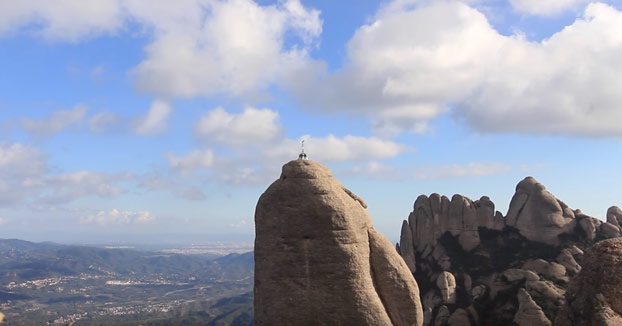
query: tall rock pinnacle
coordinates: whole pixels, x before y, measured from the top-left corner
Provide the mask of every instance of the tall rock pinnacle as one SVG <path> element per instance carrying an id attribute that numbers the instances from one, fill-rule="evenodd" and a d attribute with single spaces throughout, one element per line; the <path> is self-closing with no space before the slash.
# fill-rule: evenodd
<path id="1" fill-rule="evenodd" d="M 256 208 L 255 273 L 254 304 L 256 325 L 415 325 L 420 326 L 424 322 L 418 287 L 408 267 L 389 241 L 374 229 L 364 201 L 347 189 L 333 177 L 329 169 L 318 163 L 307 160 L 294 160 L 283 166 L 281 177 L 270 186 L 260 198 Z"/>

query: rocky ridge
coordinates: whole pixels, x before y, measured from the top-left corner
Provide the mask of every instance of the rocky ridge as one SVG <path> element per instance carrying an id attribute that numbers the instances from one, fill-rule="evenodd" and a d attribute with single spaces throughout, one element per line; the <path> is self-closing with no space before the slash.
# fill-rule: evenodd
<path id="1" fill-rule="evenodd" d="M 256 325 L 396 325 L 422 325 L 423 317 L 418 286 L 409 268 L 390 242 L 374 229 L 364 201 L 347 189 L 333 177 L 329 169 L 318 163 L 307 160 L 295 160 L 284 165 L 280 179 L 274 182 L 261 196 L 256 207 L 256 215 L 254 311 Z"/>
<path id="2" fill-rule="evenodd" d="M 580 272 L 584 250 L 600 240 L 620 236 L 622 232 L 622 209 L 612 206 L 607 212 L 607 223 L 572 209 L 547 191 L 544 186 L 531 177 L 527 177 L 518 184 L 506 216 L 495 210 L 495 204 L 486 196 L 474 201 L 461 195 L 454 195 L 451 199 L 437 194 L 419 196 L 415 201 L 413 211 L 402 225 L 400 242 L 396 245 L 398 251 L 417 280 L 421 291 L 424 319 L 424 325 L 551 325 L 563 303 L 565 290 L 571 277 Z"/>

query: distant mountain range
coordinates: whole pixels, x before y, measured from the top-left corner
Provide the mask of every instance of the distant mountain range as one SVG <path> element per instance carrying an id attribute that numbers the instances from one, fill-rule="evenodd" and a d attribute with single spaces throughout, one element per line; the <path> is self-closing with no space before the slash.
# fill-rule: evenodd
<path id="1" fill-rule="evenodd" d="M 235 320 L 237 325 L 251 325 L 252 318 L 253 252 L 216 257 L 212 255 L 188 255 L 128 249 L 113 249 L 59 244 L 50 242 L 35 243 L 16 239 L 0 239 L 0 309 L 12 325 L 69 325 L 134 325 L 149 320 L 149 325 L 178 325 L 180 321 L 184 321 L 183 325 L 230 325 Z"/>
<path id="2" fill-rule="evenodd" d="M 82 246 L 64 245 L 48 242 L 36 243 L 14 239 L 0 239 L 0 273 L 2 279 L 0 284 L 53 276 L 70 276 L 85 273 L 144 274 L 193 275 L 197 277 L 205 277 L 209 278 L 220 277 L 225 274 L 232 278 L 248 277 L 248 271 L 252 271 L 253 258 L 252 253 L 240 254 L 232 254 L 222 257 L 199 255 L 188 255 L 143 251 L 128 249 L 112 249 Z"/>

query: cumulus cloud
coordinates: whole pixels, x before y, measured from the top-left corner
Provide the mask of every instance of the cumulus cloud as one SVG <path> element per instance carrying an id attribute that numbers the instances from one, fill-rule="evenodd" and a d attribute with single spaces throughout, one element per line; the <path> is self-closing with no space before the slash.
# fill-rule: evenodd
<path id="1" fill-rule="evenodd" d="M 480 83 L 480 87 L 460 104 L 456 113 L 476 129 L 488 132 L 505 132 L 509 131 L 539 133 L 572 134 L 586 136 L 622 136 L 622 125 L 618 123 L 622 117 L 622 92 L 622 63 L 616 59 L 622 55 L 622 34 L 615 32 L 622 29 L 622 12 L 602 3 L 588 4 L 583 17 L 542 43 L 529 43 L 515 38 L 503 48 L 498 66 L 502 74 L 491 75 Z"/>
<path id="2" fill-rule="evenodd" d="M 617 58 L 622 55 L 622 34 L 617 32 L 622 28 L 622 12 L 606 4 L 592 3 L 587 6 L 583 15 L 573 23 L 542 42 L 530 42 L 520 35 L 502 35 L 491 26 L 484 14 L 464 3 L 436 1 L 412 6 L 391 6 L 391 10 L 381 10 L 372 22 L 359 28 L 347 45 L 348 63 L 337 73 L 321 72 L 323 64 L 319 62 L 296 74 L 289 83 L 304 105 L 315 109 L 339 110 L 353 114 L 367 114 L 372 120 L 372 127 L 380 134 L 390 134 L 402 131 L 421 132 L 427 129 L 426 122 L 449 111 L 475 129 L 484 132 L 507 132 L 552 133 L 594 136 L 621 135 L 622 99 L 622 63 Z"/>
<path id="3" fill-rule="evenodd" d="M 26 0 L 18 2 L 8 1 L 0 1 L 0 35 L 14 33 L 21 30 L 39 35 L 48 40 L 75 42 L 92 35 L 98 35 L 104 33 L 113 33 L 123 25 L 123 11 L 121 5 L 122 0 L 64 0 L 52 2 L 44 0 Z"/>
<path id="4" fill-rule="evenodd" d="M 324 162 L 364 162 L 394 157 L 402 153 L 413 149 L 389 140 L 376 137 L 367 137 L 348 135 L 340 137 L 330 134 L 324 137 L 315 137 L 305 134 L 296 139 L 286 137 L 277 112 L 269 109 L 246 108 L 242 113 L 229 113 L 220 107 L 205 114 L 196 125 L 195 136 L 199 139 L 212 145 L 234 145 L 226 147 L 226 152 L 219 157 L 219 152 L 205 151 L 194 151 L 181 158 L 168 152 L 169 165 L 179 172 L 187 174 L 201 167 L 208 167 L 212 169 L 215 177 L 224 182 L 235 184 L 254 184 L 264 182 L 273 178 L 283 162 L 296 158 L 300 152 L 301 141 L 305 139 L 305 148 L 312 159 Z"/>
<path id="5" fill-rule="evenodd" d="M 85 196 L 95 196 L 103 198 L 113 198 L 126 192 L 126 190 L 116 185 L 120 182 L 132 180 L 135 175 L 128 173 L 113 174 L 91 171 L 81 171 L 52 174 L 47 163 L 47 155 L 41 152 L 38 148 L 18 143 L 0 143 L 0 206 L 17 205 L 25 202 L 36 203 L 55 204 L 66 203 Z"/>
<path id="6" fill-rule="evenodd" d="M 458 177 L 479 176 L 483 176 L 508 173 L 512 171 L 513 169 L 512 165 L 498 162 L 488 163 L 472 162 L 465 165 L 455 164 L 436 166 L 419 167 L 413 175 L 414 178 L 419 180 L 430 179 L 454 178 Z"/>
<path id="7" fill-rule="evenodd" d="M 173 153 L 167 153 L 165 154 L 168 160 L 168 162 L 171 168 L 183 175 L 186 175 L 196 170 L 204 168 L 208 168 L 212 166 L 214 162 L 214 153 L 210 150 L 194 150 L 183 156 L 178 156 Z"/>
<path id="8" fill-rule="evenodd" d="M 258 109 L 251 107 L 246 107 L 242 113 L 236 114 L 228 113 L 222 108 L 218 108 L 211 111 L 201 117 L 195 128 L 195 136 L 207 142 L 220 143 L 230 145 L 243 145 L 255 142 L 269 142 L 277 138 L 282 133 L 282 129 L 278 122 L 278 113 L 269 109 Z"/>
<path id="9" fill-rule="evenodd" d="M 21 120 L 23 129 L 30 133 L 41 136 L 53 134 L 58 132 L 70 126 L 78 123 L 82 121 L 87 111 L 86 106 L 79 105 L 69 110 L 59 110 L 54 112 L 48 117 L 41 119 L 34 119 L 25 117 Z"/>
<path id="10" fill-rule="evenodd" d="M 80 219 L 80 223 L 95 223 L 103 225 L 110 224 L 134 224 L 149 223 L 155 221 L 155 216 L 149 211 L 140 211 L 136 212 L 130 211 L 121 211 L 115 208 L 108 211 L 101 210 L 97 212 L 86 217 Z"/>
<path id="11" fill-rule="evenodd" d="M 274 5 L 262 6 L 250 0 L 233 0 L 229 1 L 204 1 L 199 5 L 187 6 L 187 11 L 179 12 L 173 11 L 173 15 L 189 16 L 187 20 L 179 20 L 174 23 L 167 19 L 161 23 L 146 17 L 156 28 L 156 40 L 146 48 L 147 58 L 135 68 L 136 84 L 140 90 L 165 96 L 185 97 L 200 96 L 208 96 L 216 94 L 251 95 L 278 79 L 285 73 L 301 65 L 306 60 L 309 44 L 321 33 L 321 24 L 318 11 L 304 8 L 298 0 L 281 1 Z M 300 40 L 290 47 L 285 46 L 284 41 L 286 34 Z M 161 12 L 151 17 L 160 17 L 166 12 Z"/>
<path id="12" fill-rule="evenodd" d="M 305 7 L 297 0 L 283 0 L 271 5 L 261 5 L 252 0 L 192 0 L 170 1 L 112 0 L 63 0 L 52 3 L 44 0 L 25 0 L 18 3 L 4 2 L 0 3 L 0 36 L 21 32 L 34 33 L 52 41 L 76 42 L 95 35 L 112 34 L 129 27 L 141 29 L 152 36 L 153 41 L 145 49 L 147 57 L 132 70 L 137 89 L 163 97 L 179 97 L 210 96 L 216 94 L 255 96 L 261 90 L 303 64 L 307 59 L 309 51 L 323 30 L 319 11 Z"/>
<path id="13" fill-rule="evenodd" d="M 136 134 L 156 134 L 164 131 L 166 127 L 166 120 L 171 112 L 172 108 L 168 102 L 160 99 L 155 99 L 152 103 L 149 110 L 147 114 L 139 119 L 135 129 Z"/>
<path id="14" fill-rule="evenodd" d="M 325 137 L 320 137 L 302 136 L 305 140 L 305 146 L 310 154 L 316 160 L 324 162 L 357 162 L 394 157 L 405 151 L 406 147 L 395 142 L 374 137 L 366 137 L 347 135 L 343 137 L 337 137 L 331 134 Z"/>
<path id="15" fill-rule="evenodd" d="M 588 0 L 510 0 L 511 4 L 517 11 L 535 15 L 550 15 L 557 14 L 563 11 L 574 8 L 578 7 L 578 5 L 588 2 Z"/>

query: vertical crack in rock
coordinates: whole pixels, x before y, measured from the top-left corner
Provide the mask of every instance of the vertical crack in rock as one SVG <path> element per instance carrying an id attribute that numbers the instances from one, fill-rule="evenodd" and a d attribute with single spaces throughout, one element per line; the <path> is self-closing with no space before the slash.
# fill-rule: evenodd
<path id="1" fill-rule="evenodd" d="M 368 230 L 370 249 L 370 257 L 374 278 L 376 282 L 377 290 L 386 310 L 394 325 L 421 325 L 423 322 L 422 306 L 421 305 L 418 286 L 414 279 L 408 276 L 410 271 L 403 260 L 393 248 L 390 242 L 377 231 L 373 229 Z"/>

